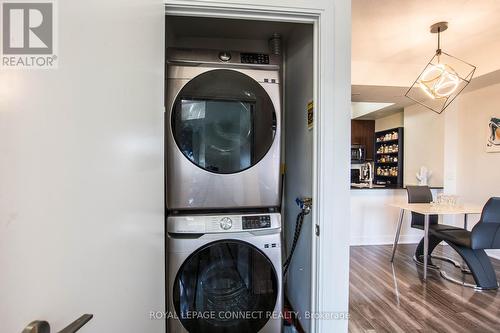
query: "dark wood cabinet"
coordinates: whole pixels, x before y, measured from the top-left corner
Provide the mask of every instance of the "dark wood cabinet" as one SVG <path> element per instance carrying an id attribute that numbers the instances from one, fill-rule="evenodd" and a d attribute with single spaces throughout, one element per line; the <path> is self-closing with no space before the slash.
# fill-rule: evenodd
<path id="1" fill-rule="evenodd" d="M 374 158 L 374 148 L 373 143 L 375 139 L 375 120 L 351 120 L 351 145 L 361 145 L 365 146 L 366 150 L 366 160 L 371 162 Z"/>

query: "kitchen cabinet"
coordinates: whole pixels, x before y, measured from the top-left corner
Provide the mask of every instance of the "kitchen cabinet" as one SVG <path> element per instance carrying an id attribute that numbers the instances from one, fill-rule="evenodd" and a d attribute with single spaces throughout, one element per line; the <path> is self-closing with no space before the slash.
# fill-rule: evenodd
<path id="1" fill-rule="evenodd" d="M 351 145 L 364 145 L 366 149 L 366 160 L 371 162 L 374 158 L 374 145 L 373 145 L 375 138 L 375 120 L 351 120 Z"/>

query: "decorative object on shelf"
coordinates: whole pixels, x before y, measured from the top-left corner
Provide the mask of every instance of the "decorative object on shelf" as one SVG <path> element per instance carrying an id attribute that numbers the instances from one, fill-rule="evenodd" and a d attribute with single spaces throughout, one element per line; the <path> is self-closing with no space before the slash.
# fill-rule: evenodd
<path id="1" fill-rule="evenodd" d="M 422 166 L 420 169 L 419 173 L 416 174 L 416 177 L 419 182 L 419 185 L 422 186 L 426 186 L 428 185 L 428 181 L 432 174 L 433 173 L 426 168 L 428 167 Z"/>
<path id="2" fill-rule="evenodd" d="M 386 154 L 397 153 L 399 149 L 398 146 L 398 144 L 386 145 L 384 144 L 377 149 L 377 154 Z M 384 141 L 379 141 L 382 142 Z"/>
<path id="3" fill-rule="evenodd" d="M 384 135 L 380 136 L 376 138 L 376 142 L 382 142 L 397 141 L 398 139 L 398 132 L 396 131 L 391 132 L 393 133 L 387 133 Z"/>
<path id="4" fill-rule="evenodd" d="M 405 94 L 405 96 L 439 114 L 442 113 L 470 82 L 476 69 L 476 67 L 441 50 L 440 39 L 440 33 L 448 29 L 448 22 L 437 22 L 430 27 L 430 33 L 437 33 L 437 50 L 432 58 Z"/>
<path id="5" fill-rule="evenodd" d="M 397 177 L 398 175 L 398 168 L 396 167 L 378 167 L 376 171 L 377 171 L 377 176 L 392 177 Z"/>
<path id="6" fill-rule="evenodd" d="M 488 152 L 500 152 L 500 117 L 491 117 L 488 126 L 488 137 L 487 141 L 486 150 Z"/>

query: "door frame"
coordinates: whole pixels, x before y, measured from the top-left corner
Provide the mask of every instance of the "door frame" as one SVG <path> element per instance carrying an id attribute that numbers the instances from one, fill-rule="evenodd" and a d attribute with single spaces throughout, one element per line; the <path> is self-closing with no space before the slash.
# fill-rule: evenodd
<path id="1" fill-rule="evenodd" d="M 243 0 L 212 1 L 194 0 L 165 0 L 165 12 L 167 16 L 187 16 L 274 21 L 313 24 L 314 28 L 314 86 L 313 91 L 315 124 L 313 130 L 313 191 L 312 228 L 311 291 L 311 332 L 347 332 L 347 320 L 331 320 L 334 315 L 344 316 L 348 311 L 349 271 L 349 242 L 350 190 L 349 184 L 350 106 L 350 0 L 324 0 L 294 1 L 294 8 L 284 0 L 273 0 L 278 6 L 264 0 L 258 0 L 250 4 Z M 321 231 L 316 237 L 316 230 Z"/>

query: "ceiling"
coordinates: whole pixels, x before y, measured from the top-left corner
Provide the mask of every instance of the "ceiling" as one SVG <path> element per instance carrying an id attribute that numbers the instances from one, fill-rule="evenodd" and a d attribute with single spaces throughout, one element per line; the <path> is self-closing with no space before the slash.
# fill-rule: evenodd
<path id="1" fill-rule="evenodd" d="M 368 120 L 372 120 L 382 118 L 403 111 L 404 107 L 413 104 L 413 101 L 405 97 L 404 94 L 408 88 L 403 87 L 383 86 L 356 85 L 352 87 L 352 108 L 351 115 L 353 119 Z M 373 112 L 369 112 L 362 114 L 355 112 L 355 105 L 360 102 L 369 103 L 391 103 L 388 106 L 374 110 Z"/>
<path id="2" fill-rule="evenodd" d="M 385 109 L 394 104 L 392 103 L 369 102 L 351 102 L 351 113 L 352 119 L 360 119 L 364 117 L 372 115 L 373 113 L 377 113 L 378 110 Z"/>
<path id="3" fill-rule="evenodd" d="M 353 101 L 382 102 L 394 102 L 389 108 L 399 110 L 410 103 L 402 95 L 434 54 L 437 44 L 437 36 L 428 32 L 431 24 L 441 21 L 449 21 L 449 29 L 441 34 L 442 50 L 477 66 L 475 77 L 467 90 L 474 89 L 474 80 L 480 81 L 479 86 L 500 78 L 496 71 L 500 70 L 500 0 L 352 0 L 352 67 Z M 488 80 L 478 80 L 479 77 L 489 73 Z"/>

